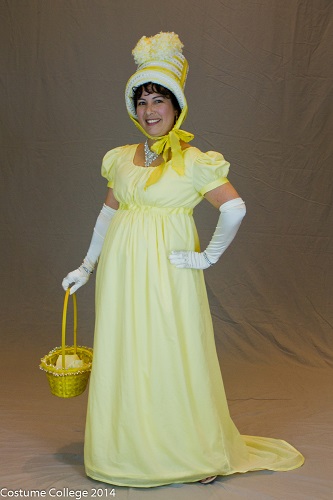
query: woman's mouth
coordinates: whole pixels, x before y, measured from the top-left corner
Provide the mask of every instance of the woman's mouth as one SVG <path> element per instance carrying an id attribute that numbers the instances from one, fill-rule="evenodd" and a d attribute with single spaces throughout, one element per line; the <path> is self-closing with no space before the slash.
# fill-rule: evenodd
<path id="1" fill-rule="evenodd" d="M 157 124 L 160 120 L 161 119 L 147 119 L 146 121 L 147 125 L 151 125 L 150 126 Z"/>

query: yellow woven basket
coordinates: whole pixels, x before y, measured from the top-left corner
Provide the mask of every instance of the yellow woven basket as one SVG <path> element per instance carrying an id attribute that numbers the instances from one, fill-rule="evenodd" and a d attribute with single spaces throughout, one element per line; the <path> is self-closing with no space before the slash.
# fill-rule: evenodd
<path id="1" fill-rule="evenodd" d="M 91 371 L 93 352 L 91 348 L 81 346 L 77 346 L 77 305 L 75 293 L 72 295 L 73 299 L 74 315 L 74 346 L 66 346 L 66 325 L 69 290 L 66 291 L 64 302 L 62 324 L 62 346 L 54 349 L 41 359 L 40 369 L 46 372 L 52 394 L 59 397 L 66 398 L 74 397 L 83 393 L 87 385 Z M 65 355 L 77 355 L 80 361 L 81 359 L 84 365 L 79 368 L 65 368 Z M 61 367 L 55 366 L 60 355 L 61 357 Z"/>

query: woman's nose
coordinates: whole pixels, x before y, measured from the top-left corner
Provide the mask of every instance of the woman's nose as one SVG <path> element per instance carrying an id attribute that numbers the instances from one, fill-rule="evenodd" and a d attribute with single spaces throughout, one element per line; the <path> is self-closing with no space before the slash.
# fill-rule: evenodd
<path id="1" fill-rule="evenodd" d="M 147 103 L 146 112 L 147 114 L 151 114 L 153 111 L 153 103 Z"/>

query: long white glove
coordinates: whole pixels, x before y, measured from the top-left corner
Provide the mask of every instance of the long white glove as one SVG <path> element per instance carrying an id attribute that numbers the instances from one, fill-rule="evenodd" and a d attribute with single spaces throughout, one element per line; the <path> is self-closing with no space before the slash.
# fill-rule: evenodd
<path id="1" fill-rule="evenodd" d="M 178 268 L 183 268 L 206 269 L 217 262 L 221 256 L 233 240 L 246 213 L 246 209 L 244 201 L 240 198 L 236 198 L 222 204 L 219 208 L 220 214 L 214 234 L 206 250 L 200 253 L 192 251 L 172 251 L 169 257 L 171 264 Z"/>
<path id="2" fill-rule="evenodd" d="M 70 295 L 74 293 L 80 287 L 87 283 L 96 265 L 101 252 L 106 233 L 113 217 L 118 211 L 104 204 L 102 209 L 97 219 L 90 245 L 86 256 L 83 262 L 79 268 L 69 273 L 62 281 L 62 286 L 66 291 L 70 285 L 74 283 L 74 285 L 70 289 Z"/>

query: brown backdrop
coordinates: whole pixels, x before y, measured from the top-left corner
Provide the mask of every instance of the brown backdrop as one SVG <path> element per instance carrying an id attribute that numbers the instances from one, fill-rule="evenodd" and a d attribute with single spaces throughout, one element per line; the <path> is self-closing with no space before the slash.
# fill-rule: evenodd
<path id="1" fill-rule="evenodd" d="M 6 360 L 16 360 L 29 352 L 33 363 L 38 364 L 38 358 L 59 343 L 63 294 L 61 286 L 62 277 L 81 263 L 87 249 L 96 217 L 104 200 L 106 185 L 100 174 L 101 160 L 106 151 L 116 146 L 142 140 L 126 114 L 123 93 L 127 79 L 136 69 L 130 52 L 141 35 L 150 36 L 160 31 L 175 31 L 180 35 L 190 67 L 186 89 L 190 112 L 183 128 L 195 134 L 195 145 L 204 150 L 219 150 L 231 163 L 230 179 L 246 202 L 248 213 L 235 242 L 216 266 L 205 273 L 214 322 L 218 349 L 226 367 L 226 384 L 234 391 L 235 366 L 245 366 L 256 377 L 256 363 L 269 373 L 274 363 L 280 375 L 287 369 L 299 371 L 301 380 L 309 367 L 326 370 L 325 380 L 332 379 L 333 290 L 332 75 L 333 3 L 329 0 L 254 1 L 250 0 L 169 0 L 165 2 L 119 0 L 0 0 L 0 39 L 1 71 L 0 76 L 2 137 L 0 182 L 1 210 L 0 233 L 1 240 L 0 319 L 1 336 Z M 94 319 L 94 285 L 93 280 L 78 293 L 80 343 L 91 344 Z M 207 243 L 215 227 L 218 213 L 204 201 L 196 210 L 195 216 L 202 244 Z M 35 383 L 43 383 L 38 372 Z M 28 364 L 26 374 L 36 367 Z"/>

